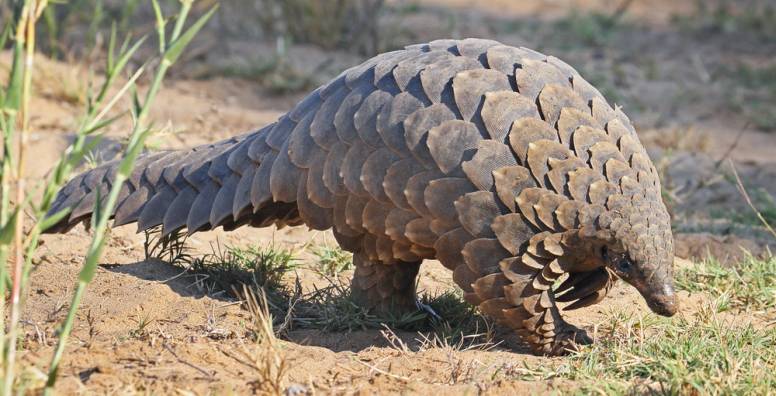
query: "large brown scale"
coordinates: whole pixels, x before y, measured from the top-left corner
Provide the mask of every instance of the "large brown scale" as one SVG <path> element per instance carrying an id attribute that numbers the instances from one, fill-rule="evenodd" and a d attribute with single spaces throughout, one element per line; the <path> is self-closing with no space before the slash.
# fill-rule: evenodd
<path id="1" fill-rule="evenodd" d="M 316 230 L 332 229 L 341 246 L 354 253 L 355 273 L 352 284 L 355 299 L 378 312 L 415 310 L 415 278 L 422 260 L 435 258 L 451 270 L 467 301 L 478 306 L 481 311 L 514 329 L 537 353 L 556 354 L 590 340 L 584 332 L 564 321 L 555 302 L 573 302 L 566 309 L 588 306 L 601 300 L 619 276 L 637 287 L 654 311 L 669 316 L 676 311 L 671 268 L 673 251 L 669 217 L 662 202 L 658 175 L 627 117 L 563 61 L 525 48 L 516 48 L 488 40 L 438 40 L 375 56 L 317 89 L 276 122 L 255 132 L 191 150 L 148 153 L 139 159 L 136 170 L 122 190 L 115 213 L 115 226 L 137 222 L 140 230 L 162 225 L 164 235 L 185 228 L 190 233 L 217 228 L 233 229 L 246 224 L 257 227 L 305 224 Z M 64 232 L 91 215 L 97 190 L 107 191 L 116 169 L 115 161 L 87 172 L 72 180 L 60 193 L 51 212 L 73 207 L 71 215 L 51 231 Z"/>

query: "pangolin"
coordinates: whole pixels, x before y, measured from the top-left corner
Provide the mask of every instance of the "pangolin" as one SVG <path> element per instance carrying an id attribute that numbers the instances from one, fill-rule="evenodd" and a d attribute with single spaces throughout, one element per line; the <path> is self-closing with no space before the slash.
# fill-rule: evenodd
<path id="1" fill-rule="evenodd" d="M 560 354 L 591 340 L 584 331 L 563 320 L 557 302 L 572 302 L 563 309 L 581 308 L 601 301 L 617 278 L 635 286 L 655 313 L 670 316 L 678 310 L 672 277 L 673 239 L 657 173 L 627 116 L 617 106 L 613 107 L 569 65 L 552 56 L 483 39 L 437 40 L 382 54 L 344 72 L 300 101 L 291 111 L 258 131 L 189 150 L 147 153 L 138 160 L 136 170 L 122 188 L 114 215 L 114 226 L 137 222 L 140 231 L 161 225 L 164 236 L 185 228 L 188 233 L 223 227 L 228 231 L 247 224 L 254 227 L 306 225 L 313 230 L 331 229 L 341 247 L 354 253 L 353 298 L 365 307 L 382 313 L 416 309 L 415 280 L 422 260 L 437 259 L 449 270 L 469 303 L 513 330 L 539 354 Z M 49 232 L 64 232 L 90 217 L 96 198 L 109 189 L 118 165 L 113 161 L 73 178 L 59 193 L 51 211 L 72 208 L 72 213 Z"/>

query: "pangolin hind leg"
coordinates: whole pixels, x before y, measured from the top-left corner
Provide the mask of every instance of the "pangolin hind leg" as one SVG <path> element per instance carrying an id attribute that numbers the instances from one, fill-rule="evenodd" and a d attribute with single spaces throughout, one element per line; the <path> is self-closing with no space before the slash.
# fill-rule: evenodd
<path id="1" fill-rule="evenodd" d="M 364 253 L 359 252 L 354 254 L 353 261 L 356 267 L 352 282 L 352 296 L 356 303 L 363 307 L 367 308 L 377 315 L 398 317 L 403 314 L 413 312 L 417 309 L 416 300 L 416 278 L 422 261 L 412 262 L 396 261 L 392 263 L 385 263 L 378 261 L 369 260 Z"/>

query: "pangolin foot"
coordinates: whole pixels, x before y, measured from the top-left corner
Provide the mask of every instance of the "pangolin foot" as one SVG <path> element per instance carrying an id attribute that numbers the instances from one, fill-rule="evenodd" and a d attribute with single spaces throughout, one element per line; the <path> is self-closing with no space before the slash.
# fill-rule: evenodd
<path id="1" fill-rule="evenodd" d="M 576 326 L 568 325 L 563 331 L 556 335 L 551 354 L 556 355 L 563 355 L 578 351 L 580 350 L 580 346 L 585 345 L 589 345 L 593 343 L 593 339 L 589 336 L 585 330 L 577 328 Z"/>

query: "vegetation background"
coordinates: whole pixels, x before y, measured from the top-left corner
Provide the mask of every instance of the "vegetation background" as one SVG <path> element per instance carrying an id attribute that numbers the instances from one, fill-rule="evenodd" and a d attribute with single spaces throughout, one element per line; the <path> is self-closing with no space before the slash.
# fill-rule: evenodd
<path id="1" fill-rule="evenodd" d="M 350 0 L 162 1 L 128 0 L 74 0 L 48 3 L 37 19 L 33 69 L 28 83 L 14 66 L 14 48 L 19 48 L 11 1 L 0 5 L 6 36 L 0 55 L 3 113 L 3 190 L 0 218 L 0 257 L 11 254 L 0 287 L 7 297 L 2 366 L 5 392 L 56 390 L 60 393 L 310 393 L 550 393 L 769 394 L 776 386 L 776 262 L 771 253 L 776 241 L 771 225 L 776 222 L 776 3 L 771 0 L 649 1 L 641 0 Z M 70 173 L 52 171 L 63 157 L 73 172 L 144 150 L 177 149 L 218 140 L 271 123 L 315 87 L 375 54 L 410 44 L 447 38 L 483 37 L 532 48 L 567 61 L 630 116 L 661 175 L 665 199 L 673 218 L 682 310 L 670 320 L 652 316 L 636 292 L 620 283 L 602 304 L 570 314 L 570 319 L 588 329 L 598 342 L 567 358 L 545 358 L 528 355 L 524 346 L 462 302 L 447 271 L 436 262 L 424 263 L 418 290 L 441 318 L 422 312 L 398 318 L 377 318 L 361 310 L 349 300 L 350 258 L 329 235 L 302 228 L 222 231 L 159 240 L 154 233 L 136 235 L 130 225 L 101 234 L 99 221 L 91 231 L 79 226 L 67 235 L 43 236 L 38 245 L 29 242 L 42 225 L 47 193 Z M 14 314 L 15 234 L 31 248 L 22 260 L 18 307 Z M 14 155 L 24 137 L 25 165 L 18 173 Z M 201 21 L 185 45 L 175 44 Z M 15 105 L 13 91 L 28 99 Z M 174 67 L 159 70 L 174 55 Z"/>

